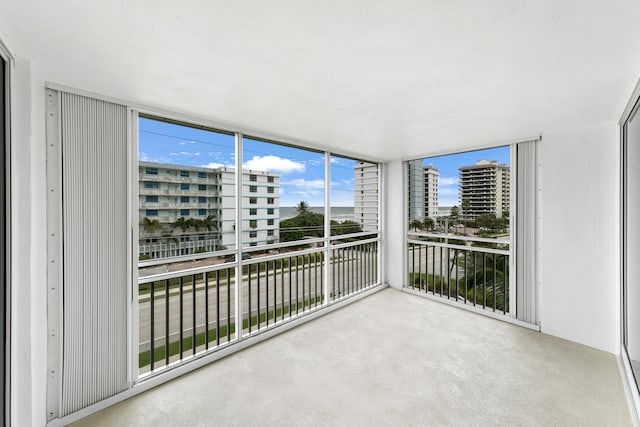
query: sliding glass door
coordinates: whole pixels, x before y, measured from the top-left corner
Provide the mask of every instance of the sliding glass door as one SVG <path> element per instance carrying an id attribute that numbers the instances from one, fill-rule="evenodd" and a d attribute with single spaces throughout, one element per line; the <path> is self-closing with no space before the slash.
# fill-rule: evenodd
<path id="1" fill-rule="evenodd" d="M 0 420 L 5 420 L 6 380 L 6 355 L 8 335 L 6 330 L 7 306 L 7 286 L 8 288 L 7 261 L 8 242 L 7 235 L 7 169 L 6 164 L 7 158 L 6 154 L 8 145 L 7 136 L 6 110 L 7 100 L 5 62 L 0 55 L 0 166 L 0 214 L 0 307 L 2 307 L 2 312 L 0 315 L 0 330 L 2 346 L 0 353 L 0 379 L 1 383 L 0 392 Z"/>
<path id="2" fill-rule="evenodd" d="M 640 122 L 639 103 L 637 103 L 623 127 L 623 338 L 623 344 L 628 356 L 635 381 L 638 386 L 640 377 L 640 166 Z"/>

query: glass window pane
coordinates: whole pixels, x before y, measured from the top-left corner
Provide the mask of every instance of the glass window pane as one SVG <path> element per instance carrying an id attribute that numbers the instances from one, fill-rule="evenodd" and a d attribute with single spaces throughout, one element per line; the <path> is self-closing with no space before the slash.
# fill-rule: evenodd
<path id="1" fill-rule="evenodd" d="M 631 366 L 637 382 L 640 377 L 640 224 L 637 220 L 640 216 L 640 168 L 636 167 L 640 160 L 640 114 L 637 107 L 636 112 L 626 124 L 625 159 L 625 249 L 624 257 L 625 273 L 625 284 L 624 301 L 626 318 L 624 339 Z"/>
<path id="2" fill-rule="evenodd" d="M 139 194 L 139 247 L 141 260 L 163 258 L 170 262 L 173 257 L 205 253 L 235 248 L 235 172 L 234 168 L 235 146 L 235 137 L 231 135 L 145 117 L 140 117 L 139 122 L 139 169 L 140 177 Z"/>
<path id="3" fill-rule="evenodd" d="M 376 232 L 378 228 L 378 191 L 379 169 L 377 164 L 360 161 L 338 156 L 332 155 L 331 160 L 331 234 L 335 236 L 366 231 Z"/>
<path id="4" fill-rule="evenodd" d="M 243 138 L 243 216 L 245 223 L 243 229 L 243 241 L 245 246 L 253 245 L 258 246 L 274 243 L 296 241 L 320 237 L 324 236 L 324 154 L 251 138 Z"/>
<path id="5" fill-rule="evenodd" d="M 408 161 L 408 204 L 407 208 L 410 231 L 423 231 L 502 239 L 509 237 L 510 182 L 510 146 L 501 147 L 440 156 Z"/>

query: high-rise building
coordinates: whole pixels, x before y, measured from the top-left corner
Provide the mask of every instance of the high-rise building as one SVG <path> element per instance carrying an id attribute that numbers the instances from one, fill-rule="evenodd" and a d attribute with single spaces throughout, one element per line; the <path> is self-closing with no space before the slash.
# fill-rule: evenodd
<path id="1" fill-rule="evenodd" d="M 354 171 L 354 220 L 360 224 L 363 231 L 377 231 L 379 227 L 378 224 L 378 183 L 379 177 L 378 164 L 372 163 L 359 162 L 353 167 Z"/>
<path id="2" fill-rule="evenodd" d="M 139 233 L 140 253 L 150 258 L 183 255 L 235 247 L 236 216 L 235 211 L 235 169 L 226 167 L 208 168 L 147 162 L 140 161 L 139 166 L 139 213 L 140 229 Z M 278 240 L 279 218 L 279 176 L 265 172 L 244 170 L 242 179 L 243 185 L 243 243 L 253 246 Z"/>
<path id="3" fill-rule="evenodd" d="M 461 167 L 459 171 L 460 175 L 460 210 L 463 217 L 471 220 L 482 215 L 492 214 L 500 218 L 509 211 L 510 199 L 510 168 L 504 164 L 500 164 L 495 160 L 480 160 L 474 165 Z"/>
<path id="4" fill-rule="evenodd" d="M 411 221 L 415 220 L 422 221 L 427 217 L 434 218 L 438 216 L 438 192 L 439 170 L 431 165 L 424 166 L 421 159 L 408 161 L 408 184 L 409 192 L 408 196 L 409 220 Z"/>

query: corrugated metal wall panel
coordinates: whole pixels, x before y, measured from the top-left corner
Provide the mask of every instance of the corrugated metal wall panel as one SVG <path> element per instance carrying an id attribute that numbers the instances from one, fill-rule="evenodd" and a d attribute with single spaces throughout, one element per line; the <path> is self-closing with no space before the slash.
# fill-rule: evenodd
<path id="1" fill-rule="evenodd" d="M 516 307 L 516 316 L 518 320 L 533 324 L 538 324 L 536 313 L 536 206 L 536 140 L 517 144 L 517 248 L 516 252 L 517 256 L 516 265 L 517 272 Z"/>
<path id="2" fill-rule="evenodd" d="M 61 416 L 67 415 L 128 388 L 127 371 L 127 232 L 128 228 L 127 191 L 127 107 L 64 92 L 61 95 L 63 250 L 64 255 L 63 274 L 63 363 Z"/>

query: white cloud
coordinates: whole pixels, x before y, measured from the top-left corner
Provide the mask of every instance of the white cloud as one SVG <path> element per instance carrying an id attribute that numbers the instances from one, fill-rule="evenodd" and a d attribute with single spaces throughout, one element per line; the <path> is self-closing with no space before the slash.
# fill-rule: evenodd
<path id="1" fill-rule="evenodd" d="M 441 196 L 455 196 L 457 197 L 459 193 L 457 187 L 439 187 L 438 192 L 440 197 Z"/>
<path id="2" fill-rule="evenodd" d="M 224 167 L 225 165 L 221 163 L 211 162 L 210 163 L 203 165 L 201 165 L 201 167 L 214 169 L 217 168 Z"/>
<path id="3" fill-rule="evenodd" d="M 268 155 L 264 156 L 256 156 L 244 163 L 243 168 L 260 171 L 275 172 L 279 172 L 283 174 L 291 172 L 301 172 L 305 170 L 305 165 L 302 163 L 272 155 Z"/>
<path id="4" fill-rule="evenodd" d="M 448 186 L 453 185 L 457 186 L 459 183 L 459 178 L 455 177 L 440 177 L 438 181 L 439 185 L 444 186 Z"/>
<path id="5" fill-rule="evenodd" d="M 281 186 L 290 186 L 299 187 L 307 189 L 324 189 L 324 180 L 308 180 L 301 178 L 297 179 L 282 181 L 280 183 Z"/>
<path id="6" fill-rule="evenodd" d="M 170 156 L 184 157 L 182 156 L 200 156 L 201 153 L 199 152 L 187 152 L 184 151 L 180 152 L 172 152 L 171 151 Z"/>

